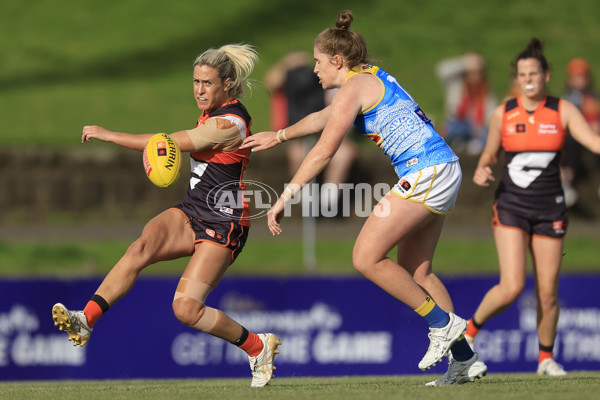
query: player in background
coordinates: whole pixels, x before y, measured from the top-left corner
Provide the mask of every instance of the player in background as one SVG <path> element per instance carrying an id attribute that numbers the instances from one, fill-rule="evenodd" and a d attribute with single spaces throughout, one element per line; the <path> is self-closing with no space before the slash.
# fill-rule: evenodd
<path id="1" fill-rule="evenodd" d="M 568 62 L 566 68 L 566 85 L 562 97 L 574 104 L 581 112 L 594 131 L 600 133 L 600 96 L 595 92 L 592 70 L 590 63 L 585 58 L 575 57 Z M 564 156 L 562 160 L 561 171 L 562 184 L 565 195 L 565 202 L 568 208 L 576 205 L 579 197 L 578 193 L 574 186 L 579 179 L 586 177 L 586 171 L 590 166 L 585 161 L 586 155 L 583 147 L 567 132 L 564 148 Z M 600 168 L 600 156 L 595 155 L 593 159 L 596 168 Z M 600 197 L 600 187 L 597 193 Z"/>
<path id="2" fill-rule="evenodd" d="M 428 323 L 430 343 L 428 350 L 418 366 L 423 371 L 438 363 L 451 352 L 453 356 L 447 374 L 428 385 L 444 385 L 465 383 L 486 375 L 487 367 L 478 358 L 463 337 L 467 322 L 453 313 L 453 305 L 447 290 L 432 270 L 432 259 L 438 239 L 441 233 L 446 213 L 454 207 L 462 176 L 458 158 L 433 127 L 431 122 L 413 99 L 398 83 L 396 79 L 378 67 L 367 64 L 367 46 L 362 36 L 349 28 L 353 19 L 351 11 L 342 11 L 338 15 L 335 28 L 326 29 L 317 36 L 314 42 L 315 71 L 324 89 L 340 88 L 330 105 L 320 111 L 310 114 L 295 124 L 277 132 L 263 132 L 246 139 L 241 148 L 254 147 L 255 151 L 267 149 L 287 140 L 323 132 L 315 146 L 310 150 L 286 189 L 268 213 L 268 227 L 275 236 L 282 232 L 280 223 L 286 203 L 328 165 L 353 123 L 359 131 L 373 139 L 391 159 L 399 179 L 393 190 L 383 197 L 365 223 L 356 241 L 353 253 L 353 262 L 356 270 L 387 292 L 413 309 Z M 393 248 L 397 248 L 397 263 L 386 256 Z"/>
<path id="3" fill-rule="evenodd" d="M 248 354 L 253 377 L 251 387 L 262 387 L 269 383 L 274 368 L 273 361 L 280 341 L 273 333 L 259 334 L 252 333 L 221 311 L 205 305 L 208 294 L 217 286 L 227 269 L 234 261 L 244 247 L 250 226 L 247 203 L 221 210 L 208 194 L 212 188 L 220 186 L 231 193 L 231 198 L 244 198 L 236 194 L 244 189 L 243 178 L 250 152 L 239 147 L 243 139 L 250 136 L 251 117 L 239 99 L 259 56 L 250 45 L 225 45 L 218 49 L 208 49 L 195 60 L 193 68 L 193 85 L 195 100 L 202 113 L 194 129 L 176 132 L 171 135 L 183 152 L 190 152 L 191 162 L 190 184 L 183 200 L 180 204 L 161 213 L 147 223 L 142 233 L 110 271 L 82 311 L 71 311 L 59 303 L 54 306 L 52 312 L 55 325 L 67 332 L 74 345 L 85 345 L 89 340 L 93 327 L 108 309 L 127 294 L 144 268 L 157 262 L 191 256 L 174 295 L 173 310 L 176 317 L 187 326 L 225 340 L 241 348 Z M 89 142 L 95 139 L 142 151 L 152 134 L 132 134 L 110 131 L 98 126 L 84 126 L 81 142 Z"/>
<path id="4" fill-rule="evenodd" d="M 490 318 L 502 312 L 514 302 L 523 290 L 526 278 L 527 254 L 530 250 L 532 257 L 537 301 L 539 350 L 538 375 L 565 376 L 564 368 L 553 360 L 553 350 L 559 313 L 558 281 L 563 253 L 563 243 L 567 228 L 567 216 L 560 176 L 560 160 L 567 130 L 581 144 L 596 154 L 600 153 L 600 135 L 593 131 L 579 110 L 569 101 L 546 95 L 546 85 L 550 78 L 549 65 L 543 53 L 543 44 L 534 37 L 512 63 L 513 73 L 522 93 L 496 108 L 492 117 L 487 144 L 479 160 L 473 179 L 476 185 L 487 187 L 495 180 L 493 172 L 501 151 L 505 151 L 505 162 L 495 195 L 492 223 L 499 261 L 500 281 L 487 292 L 468 324 L 466 335 L 471 342 L 482 327 Z"/>

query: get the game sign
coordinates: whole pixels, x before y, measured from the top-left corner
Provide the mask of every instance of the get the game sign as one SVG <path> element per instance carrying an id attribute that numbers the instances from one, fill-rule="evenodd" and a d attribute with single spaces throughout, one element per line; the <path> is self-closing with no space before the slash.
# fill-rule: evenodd
<path id="1" fill-rule="evenodd" d="M 244 352 L 230 343 L 184 326 L 173 315 L 171 305 L 178 278 L 139 279 L 128 296 L 111 308 L 94 327 L 90 342 L 83 347 L 75 346 L 52 324 L 51 309 L 57 301 L 75 309 L 83 307 L 100 284 L 100 280 L 28 280 L 10 279 L 0 280 L 0 380 L 174 378 L 250 377 L 248 358 Z M 427 324 L 415 312 L 384 292 L 367 280 L 359 277 L 333 278 L 226 278 L 207 298 L 207 304 L 222 310 L 253 332 L 274 332 L 282 339 L 281 352 L 276 358 L 277 376 L 337 376 L 379 374 L 386 375 L 419 374 L 418 363 L 428 347 Z M 600 276 L 561 276 L 560 285 L 561 310 L 555 347 L 555 358 L 569 370 L 600 370 L 600 307 L 593 297 L 600 282 Z M 506 312 L 490 320 L 476 338 L 475 347 L 491 372 L 536 371 L 538 344 L 536 329 L 536 307 L 533 282 L 529 277 L 523 294 Z M 458 315 L 469 317 L 486 291 L 497 282 L 497 278 L 465 277 L 442 278 L 452 296 Z M 444 361 L 426 373 L 442 375 L 447 367 Z M 123 332 L 140 332 L 142 325 L 143 333 L 127 339 Z"/>

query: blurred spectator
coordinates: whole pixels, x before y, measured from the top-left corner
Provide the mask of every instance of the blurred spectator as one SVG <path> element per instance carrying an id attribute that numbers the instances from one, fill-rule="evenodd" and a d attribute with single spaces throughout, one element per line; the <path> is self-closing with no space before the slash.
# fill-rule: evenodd
<path id="1" fill-rule="evenodd" d="M 582 58 L 574 58 L 566 65 L 566 86 L 563 97 L 571 102 L 579 108 L 583 115 L 594 131 L 600 133 L 600 103 L 598 95 L 594 90 L 591 67 L 588 61 Z M 566 204 L 570 207 L 576 204 L 579 196 L 574 188 L 574 186 L 578 178 L 586 175 L 585 155 L 589 152 L 569 134 L 565 137 L 564 156 L 561 168 L 561 175 Z M 596 162 L 596 166 L 600 169 L 600 156 L 593 155 L 589 158 L 594 158 Z M 597 195 L 600 195 L 600 187 Z"/>
<path id="2" fill-rule="evenodd" d="M 319 83 L 318 79 L 311 66 L 311 56 L 303 51 L 291 51 L 267 71 L 264 80 L 272 95 L 270 102 L 271 114 L 271 130 L 277 131 L 295 123 L 311 113 L 320 110 L 330 103 L 336 91 L 332 90 L 324 91 Z M 357 156 L 357 145 L 346 136 L 339 149 L 325 170 L 322 177 L 323 183 L 334 183 L 339 189 L 339 185 L 347 180 L 351 167 Z M 297 171 L 306 154 L 315 143 L 315 139 L 311 136 L 301 140 L 291 141 L 285 144 L 288 157 L 288 167 L 290 178 Z M 321 191 L 321 201 L 329 205 L 337 203 L 339 196 L 339 191 Z"/>
<path id="3" fill-rule="evenodd" d="M 484 147 L 487 139 L 488 127 L 492 112 L 498 103 L 487 79 L 485 61 L 482 55 L 474 52 L 469 52 L 460 57 L 442 60 L 436 65 L 436 74 L 444 86 L 445 90 L 446 121 L 440 128 L 441 133 L 450 144 L 459 152 L 465 151 L 470 154 L 480 154 Z"/>
<path id="4" fill-rule="evenodd" d="M 521 89 L 517 78 L 513 76 L 510 83 L 510 87 L 504 96 L 502 100 L 503 103 L 513 98 L 515 98 L 521 94 Z"/>

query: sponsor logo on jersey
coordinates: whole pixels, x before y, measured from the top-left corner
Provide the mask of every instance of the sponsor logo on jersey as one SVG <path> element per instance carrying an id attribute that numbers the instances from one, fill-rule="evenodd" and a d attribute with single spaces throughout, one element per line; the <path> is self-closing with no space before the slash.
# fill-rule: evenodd
<path id="1" fill-rule="evenodd" d="M 519 133 L 525 133 L 526 131 L 526 125 L 522 123 L 518 123 L 520 124 L 516 124 L 516 132 Z"/>
<path id="2" fill-rule="evenodd" d="M 540 123 L 538 131 L 539 134 L 558 134 L 558 128 L 556 124 L 552 123 Z"/>
<path id="3" fill-rule="evenodd" d="M 414 157 L 416 158 L 411 159 L 406 162 L 406 167 L 410 167 L 414 165 L 418 164 L 419 160 L 418 161 L 418 157 Z"/>
<path id="4" fill-rule="evenodd" d="M 220 212 L 225 213 L 229 215 L 233 215 L 234 212 L 232 208 L 226 207 L 221 207 L 219 210 Z"/>
<path id="5" fill-rule="evenodd" d="M 215 232 L 214 230 L 210 229 L 206 229 L 205 231 L 207 235 L 214 238 L 216 233 Z"/>
<path id="6" fill-rule="evenodd" d="M 510 120 L 520 115 L 520 111 L 515 111 L 517 112 L 514 112 L 510 114 L 505 118 L 508 120 Z"/>

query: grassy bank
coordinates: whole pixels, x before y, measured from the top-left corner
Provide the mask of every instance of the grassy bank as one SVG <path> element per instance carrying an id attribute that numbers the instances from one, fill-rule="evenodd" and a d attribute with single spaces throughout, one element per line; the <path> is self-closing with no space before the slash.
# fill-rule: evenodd
<path id="1" fill-rule="evenodd" d="M 436 122 L 443 118 L 443 89 L 434 74 L 435 63 L 444 58 L 459 55 L 468 50 L 477 50 L 487 58 L 492 85 L 500 98 L 507 91 L 510 61 L 534 35 L 547 41 L 546 52 L 555 72 L 549 86 L 554 93 L 561 93 L 564 80 L 564 66 L 570 57 L 587 56 L 597 73 L 600 62 L 600 53 L 594 51 L 600 30 L 596 20 L 600 12 L 600 3 L 595 0 L 527 2 L 496 0 L 487 1 L 467 0 L 459 2 L 447 0 L 413 2 L 390 0 L 379 0 L 366 3 L 358 0 L 332 1 L 308 0 L 298 3 L 281 0 L 230 0 L 225 8 L 219 3 L 209 2 L 142 0 L 102 3 L 72 0 L 61 1 L 37 0 L 34 5 L 11 0 L 0 3 L 0 50 L 3 55 L 0 71 L 0 117 L 5 128 L 3 146 L 51 146 L 78 145 L 83 124 L 101 124 L 117 130 L 140 132 L 174 131 L 189 127 L 196 120 L 198 112 L 192 99 L 191 66 L 196 56 L 205 49 L 229 43 L 246 42 L 256 46 L 261 57 L 252 77 L 257 81 L 253 93 L 244 100 L 253 117 L 255 132 L 269 128 L 268 94 L 261 81 L 267 69 L 290 49 L 312 50 L 312 41 L 318 32 L 333 25 L 338 10 L 350 9 L 356 14 L 353 27 L 365 36 L 372 57 L 397 77 Z"/>
<path id="2" fill-rule="evenodd" d="M 126 250 L 130 242 L 125 240 L 103 240 L 96 241 L 64 241 L 48 243 L 16 242 L 0 241 L 0 276 L 50 277 L 57 276 L 103 276 Z M 353 242 L 351 238 L 329 238 L 319 239 L 316 244 L 317 268 L 312 271 L 305 268 L 303 261 L 303 245 L 299 239 L 259 237 L 249 240 L 244 250 L 230 270 L 227 275 L 301 275 L 314 273 L 319 274 L 354 274 L 351 257 Z M 497 258 L 494 243 L 490 238 L 449 238 L 440 239 L 434 260 L 434 268 L 438 273 L 447 275 L 464 274 L 497 274 Z M 572 236 L 566 240 L 563 272 L 568 273 L 598 272 L 598 242 L 596 238 L 585 236 Z M 187 259 L 157 263 L 143 271 L 143 276 L 158 275 L 179 275 L 183 272 Z"/>

